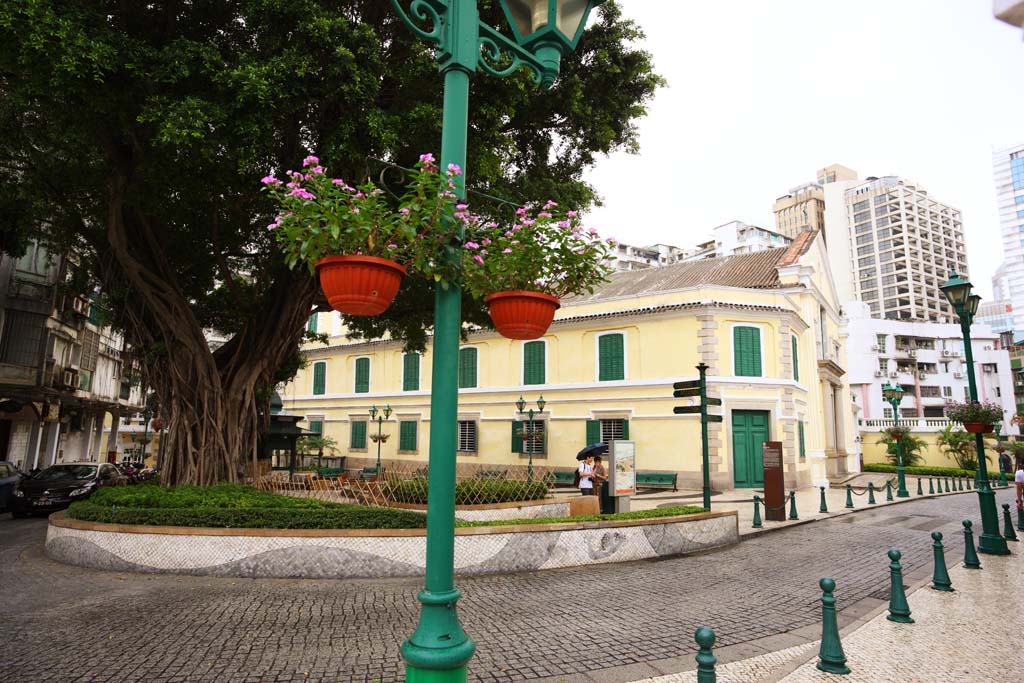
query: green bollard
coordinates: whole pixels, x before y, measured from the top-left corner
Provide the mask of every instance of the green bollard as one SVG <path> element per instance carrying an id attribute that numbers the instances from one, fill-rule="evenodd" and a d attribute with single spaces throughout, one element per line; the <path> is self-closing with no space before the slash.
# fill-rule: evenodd
<path id="1" fill-rule="evenodd" d="M 944 479 L 945 483 L 945 492 L 948 493 L 950 492 L 949 478 L 947 477 Z"/>
<path id="2" fill-rule="evenodd" d="M 969 491 L 973 489 L 972 484 L 972 480 L 971 478 L 967 478 L 967 490 Z"/>
<path id="3" fill-rule="evenodd" d="M 795 491 L 791 490 L 790 497 L 790 504 L 789 515 L 788 520 L 798 520 L 798 518 L 795 500 Z"/>
<path id="4" fill-rule="evenodd" d="M 846 666 L 846 658 L 841 645 L 836 615 L 836 599 L 832 594 L 835 588 L 835 581 L 831 578 L 825 577 L 818 582 L 823 594 L 821 598 L 822 606 L 822 634 L 819 652 L 819 661 L 816 666 L 817 669 L 834 674 L 848 674 L 852 671 Z"/>
<path id="5" fill-rule="evenodd" d="M 705 627 L 699 627 L 695 633 L 695 640 L 699 646 L 700 650 L 696 656 L 697 668 L 697 683 L 716 683 L 717 679 L 715 668 L 717 659 L 712 652 L 712 647 L 717 637 L 711 628 Z"/>
<path id="6" fill-rule="evenodd" d="M 760 510 L 760 500 L 759 496 L 755 495 L 754 498 L 754 511 L 752 528 L 758 529 L 762 527 L 762 522 Z"/>
<path id="7" fill-rule="evenodd" d="M 919 477 L 918 476 L 917 483 L 917 493 L 918 497 L 923 495 L 922 482 L 921 478 Z"/>
<path id="8" fill-rule="evenodd" d="M 849 483 L 846 486 L 846 497 L 845 508 L 849 509 L 853 509 L 854 507 L 852 496 L 852 487 Z"/>
<path id="9" fill-rule="evenodd" d="M 868 488 L 868 504 L 872 505 L 876 504 L 874 493 L 874 487 L 873 482 L 869 481 Z"/>
<path id="10" fill-rule="evenodd" d="M 965 549 L 964 561 L 963 566 L 969 569 L 982 569 L 974 544 L 972 528 L 972 522 L 969 520 L 964 520 L 962 523 L 964 527 Z"/>
<path id="11" fill-rule="evenodd" d="M 1004 520 L 1004 531 L 1003 536 L 1006 541 L 1019 541 L 1014 531 L 1011 517 L 1009 504 L 1002 504 Z"/>
<path id="12" fill-rule="evenodd" d="M 893 498 L 891 481 L 886 480 L 886 501 L 891 503 L 894 499 Z"/>
<path id="13" fill-rule="evenodd" d="M 890 560 L 890 595 L 888 620 L 900 623 L 914 623 L 904 589 L 902 577 L 902 568 L 900 562 L 901 554 L 898 549 L 892 548 L 887 553 Z"/>
<path id="14" fill-rule="evenodd" d="M 959 477 L 961 478 L 958 478 L 958 491 L 964 491 L 964 482 L 963 477 Z"/>
<path id="15" fill-rule="evenodd" d="M 828 513 L 827 503 L 826 499 L 825 488 L 820 486 L 820 500 L 819 513 Z"/>
<path id="16" fill-rule="evenodd" d="M 1024 508 L 1018 506 L 1017 511 L 1017 530 L 1024 531 Z"/>
<path id="17" fill-rule="evenodd" d="M 933 494 L 935 493 L 934 489 L 933 480 L 930 476 L 929 479 L 929 494 Z"/>
<path id="18" fill-rule="evenodd" d="M 946 592 L 954 592 L 948 572 L 944 556 L 944 548 L 942 542 L 943 534 L 935 530 L 931 535 L 933 542 L 934 568 L 931 588 L 935 590 Z"/>

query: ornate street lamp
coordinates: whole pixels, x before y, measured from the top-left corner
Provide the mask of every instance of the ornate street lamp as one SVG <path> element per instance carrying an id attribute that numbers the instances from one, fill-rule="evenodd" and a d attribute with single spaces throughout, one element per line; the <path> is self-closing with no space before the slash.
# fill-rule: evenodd
<path id="1" fill-rule="evenodd" d="M 903 396 L 904 392 L 901 385 L 893 385 L 888 382 L 882 387 L 883 398 L 892 406 L 894 418 L 894 423 L 898 428 L 899 416 L 899 406 Z M 896 444 L 897 466 L 898 484 L 897 497 L 905 498 L 910 496 L 906 488 L 905 475 L 905 470 L 902 455 L 902 437 L 895 438 Z"/>
<path id="2" fill-rule="evenodd" d="M 604 0 L 499 0 L 514 32 L 514 41 L 480 20 L 477 0 L 390 0 L 402 21 L 418 36 L 435 44 L 444 86 L 441 152 L 441 169 L 453 164 L 466 171 L 469 83 L 478 68 L 494 76 L 508 76 L 523 66 L 532 72 L 534 82 L 548 88 L 557 80 L 560 57 L 574 50 L 591 9 Z M 461 594 L 454 586 L 454 521 L 455 455 L 457 448 L 458 353 L 461 325 L 461 286 L 436 287 L 432 377 L 425 586 L 418 596 L 422 606 L 418 627 L 402 646 L 408 683 L 465 682 L 467 665 L 476 647 L 460 625 L 455 606 Z M 454 190 L 458 197 L 465 197 L 464 175 Z M 453 247 L 448 256 L 458 263 L 460 247 Z"/>
<path id="3" fill-rule="evenodd" d="M 386 442 L 388 435 L 382 435 L 381 431 L 382 427 L 382 422 L 390 418 L 392 410 L 388 404 L 383 410 L 383 415 L 378 415 L 378 409 L 374 404 L 369 411 L 371 421 L 376 421 L 378 425 L 378 432 L 375 439 L 372 435 L 371 439 L 377 443 L 377 460 L 375 473 L 379 481 L 382 474 L 381 467 L 381 446 L 382 442 Z"/>
<path id="4" fill-rule="evenodd" d="M 527 411 L 525 410 L 526 402 L 521 395 L 515 403 L 519 414 L 528 413 L 528 428 L 524 440 L 526 444 L 529 458 L 528 463 L 528 483 L 532 485 L 533 473 L 533 469 L 532 462 L 535 444 L 538 440 L 537 435 L 534 431 L 533 427 L 534 417 L 534 411 L 532 407 Z M 537 402 L 539 412 L 543 412 L 546 403 L 541 394 Z"/>
<path id="5" fill-rule="evenodd" d="M 988 554 L 1004 555 L 1010 552 L 1004 539 L 1000 533 L 994 493 L 989 485 L 983 433 L 975 434 L 978 459 L 975 487 L 978 495 L 983 529 L 978 545 L 978 551 Z M 970 327 L 976 314 L 981 297 L 971 293 L 972 287 L 971 283 L 961 278 L 954 269 L 950 275 L 950 279 L 940 287 L 949 302 L 958 316 L 964 342 L 965 359 L 969 388 L 969 397 L 972 402 L 978 401 L 978 397 L 970 332 Z"/>

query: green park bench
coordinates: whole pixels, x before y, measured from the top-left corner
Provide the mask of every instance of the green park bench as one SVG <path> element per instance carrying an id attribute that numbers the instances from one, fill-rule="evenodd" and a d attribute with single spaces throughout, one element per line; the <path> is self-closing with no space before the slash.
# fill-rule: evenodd
<path id="1" fill-rule="evenodd" d="M 555 486 L 566 486 L 570 487 L 574 484 L 576 470 L 554 470 L 548 474 L 548 484 Z"/>
<path id="2" fill-rule="evenodd" d="M 378 470 L 376 466 L 372 467 L 366 467 L 362 468 L 360 475 L 361 479 L 365 479 L 378 476 Z M 385 469 L 382 466 L 381 470 Z"/>
<path id="3" fill-rule="evenodd" d="M 501 480 L 507 478 L 507 470 L 481 470 L 476 473 L 476 479 L 487 480 Z"/>
<path id="4" fill-rule="evenodd" d="M 317 474 L 318 478 L 331 479 L 344 475 L 346 471 L 342 468 L 317 468 Z"/>
<path id="5" fill-rule="evenodd" d="M 666 488 L 671 487 L 673 491 L 678 491 L 677 484 L 678 473 L 672 472 L 637 472 L 636 477 L 636 484 L 637 488 Z"/>

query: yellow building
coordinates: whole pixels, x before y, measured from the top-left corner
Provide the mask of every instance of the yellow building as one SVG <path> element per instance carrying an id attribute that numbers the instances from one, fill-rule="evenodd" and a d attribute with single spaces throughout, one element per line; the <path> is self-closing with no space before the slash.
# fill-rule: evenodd
<path id="1" fill-rule="evenodd" d="M 820 233 L 806 232 L 785 248 L 617 274 L 595 293 L 565 301 L 544 338 L 528 342 L 505 339 L 492 331 L 474 331 L 459 351 L 459 416 L 458 463 L 527 464 L 515 402 L 521 395 L 531 407 L 543 395 L 544 411 L 534 413 L 535 429 L 546 434 L 533 457 L 535 465 L 574 468 L 576 452 L 589 443 L 613 437 L 635 440 L 639 470 L 679 472 L 681 485 L 699 487 L 701 479 L 700 416 L 673 414 L 674 407 L 695 401 L 672 398 L 673 382 L 696 379 L 698 362 L 708 364 L 709 396 L 721 398 L 723 422 L 710 424 L 711 477 L 715 489 L 761 485 L 761 443 L 767 440 L 783 442 L 786 487 L 828 484 L 826 477 L 855 465 L 850 393 L 842 389 L 844 365 L 839 312 Z M 330 343 L 306 346 L 308 364 L 282 392 L 286 410 L 307 416 L 305 427 L 337 439 L 348 468 L 373 464 L 377 455 L 367 410 L 389 404 L 395 411 L 383 428 L 392 438 L 383 445 L 383 460 L 427 461 L 430 419 L 431 352 L 407 355 L 396 341 L 361 342 L 345 338 L 338 314 L 320 313 L 311 320 L 311 327 L 330 334 Z"/>

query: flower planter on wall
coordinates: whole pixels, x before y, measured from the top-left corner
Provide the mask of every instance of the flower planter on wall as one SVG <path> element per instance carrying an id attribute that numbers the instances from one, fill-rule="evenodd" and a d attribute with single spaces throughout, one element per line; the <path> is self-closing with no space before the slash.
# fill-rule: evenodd
<path id="1" fill-rule="evenodd" d="M 508 339 L 529 340 L 538 339 L 546 333 L 560 304 L 558 298 L 544 293 L 528 291 L 507 291 L 490 294 L 485 300 L 492 320 L 498 332 Z"/>
<path id="2" fill-rule="evenodd" d="M 391 304 L 398 291 L 402 278 L 407 271 L 404 267 L 392 261 L 374 256 L 348 255 L 327 257 L 317 262 L 316 267 L 322 289 L 331 307 L 339 312 L 356 316 L 370 316 L 382 314 Z"/>

